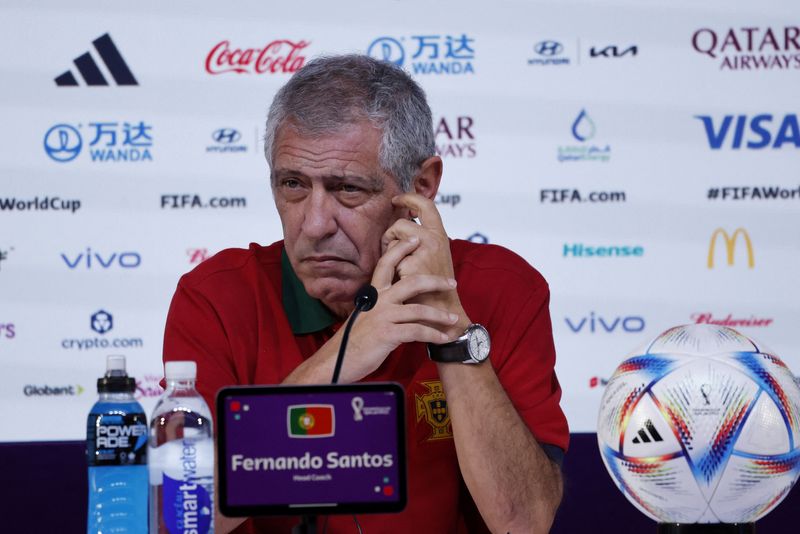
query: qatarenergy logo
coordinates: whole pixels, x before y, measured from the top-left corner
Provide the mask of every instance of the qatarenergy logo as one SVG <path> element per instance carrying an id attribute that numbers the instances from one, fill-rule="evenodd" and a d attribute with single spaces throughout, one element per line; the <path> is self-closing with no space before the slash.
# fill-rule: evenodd
<path id="1" fill-rule="evenodd" d="M 81 208 L 81 201 L 77 199 L 63 199 L 57 196 L 53 197 L 46 196 L 42 197 L 36 197 L 32 198 L 0 197 L 0 211 L 17 211 L 19 212 L 36 211 L 68 212 L 73 214 Z"/>

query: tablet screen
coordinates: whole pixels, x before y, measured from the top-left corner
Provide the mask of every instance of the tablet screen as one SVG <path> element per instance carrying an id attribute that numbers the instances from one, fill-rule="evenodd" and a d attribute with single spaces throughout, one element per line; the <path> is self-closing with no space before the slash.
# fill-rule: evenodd
<path id="1" fill-rule="evenodd" d="M 220 511 L 229 516 L 390 512 L 402 510 L 405 506 L 406 490 L 404 395 L 400 385 L 388 383 L 312 386 L 257 386 L 223 388 L 217 396 L 219 488 Z"/>

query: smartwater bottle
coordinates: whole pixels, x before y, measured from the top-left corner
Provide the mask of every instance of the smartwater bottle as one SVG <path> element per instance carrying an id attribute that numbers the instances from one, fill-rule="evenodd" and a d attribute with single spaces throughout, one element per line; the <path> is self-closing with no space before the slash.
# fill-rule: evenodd
<path id="1" fill-rule="evenodd" d="M 211 413 L 204 400 L 195 389 L 196 363 L 191 361 L 175 361 L 165 363 L 166 390 L 156 405 L 151 420 L 149 439 L 150 534 L 208 534 L 214 531 L 214 448 Z"/>
<path id="2" fill-rule="evenodd" d="M 147 454 L 147 426 L 145 414 L 141 406 L 134 398 L 135 380 L 126 374 L 125 356 L 108 356 L 106 375 L 97 380 L 99 399 L 89 413 L 87 423 L 87 447 L 89 496 L 87 534 L 147 534 L 147 497 L 148 487 Z"/>

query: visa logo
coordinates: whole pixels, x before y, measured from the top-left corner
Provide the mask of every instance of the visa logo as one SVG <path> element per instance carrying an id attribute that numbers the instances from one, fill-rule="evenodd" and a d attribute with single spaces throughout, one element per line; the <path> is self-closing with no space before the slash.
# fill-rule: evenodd
<path id="1" fill-rule="evenodd" d="M 78 268 L 93 269 L 96 265 L 103 269 L 108 269 L 117 266 L 123 268 L 130 269 L 139 267 L 141 263 L 141 257 L 139 253 L 130 251 L 120 252 L 113 252 L 110 254 L 104 254 L 92 251 L 92 249 L 87 247 L 86 251 L 73 256 L 69 256 L 65 253 L 61 253 L 61 257 L 67 266 L 73 270 Z"/>
<path id="2" fill-rule="evenodd" d="M 760 114 L 748 119 L 747 115 L 725 115 L 717 125 L 711 116 L 696 115 L 695 117 L 703 122 L 710 149 L 719 150 L 729 141 L 730 147 L 734 149 L 740 149 L 743 145 L 749 149 L 760 149 L 769 147 L 777 149 L 788 143 L 800 149 L 800 128 L 796 114 L 787 114 L 781 119 L 769 114 Z"/>
<path id="3" fill-rule="evenodd" d="M 573 333 L 588 332 L 592 334 L 597 333 L 612 333 L 618 330 L 627 333 L 635 333 L 643 331 L 645 327 L 645 321 L 643 317 L 637 316 L 619 316 L 611 318 L 605 318 L 596 314 L 592 311 L 588 316 L 581 317 L 575 320 L 568 317 L 565 318 L 565 322 Z"/>

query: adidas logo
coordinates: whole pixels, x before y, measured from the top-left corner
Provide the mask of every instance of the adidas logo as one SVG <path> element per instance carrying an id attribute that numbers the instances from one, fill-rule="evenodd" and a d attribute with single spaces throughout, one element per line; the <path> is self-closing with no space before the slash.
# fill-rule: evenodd
<path id="1" fill-rule="evenodd" d="M 117 85 L 122 86 L 138 85 L 137 81 L 108 33 L 106 33 L 93 41 L 93 45 L 103 63 L 113 78 Z M 74 63 L 87 86 L 108 86 L 109 84 L 92 55 L 88 51 L 74 60 Z M 72 71 L 68 70 L 54 79 L 57 86 L 78 86 L 79 84 Z"/>
<path id="2" fill-rule="evenodd" d="M 659 442 L 663 441 L 663 439 L 658 432 L 650 419 L 647 419 L 645 423 L 643 428 L 639 429 L 637 433 L 639 437 L 633 437 L 635 438 L 631 441 L 636 444 L 642 443 Z"/>

